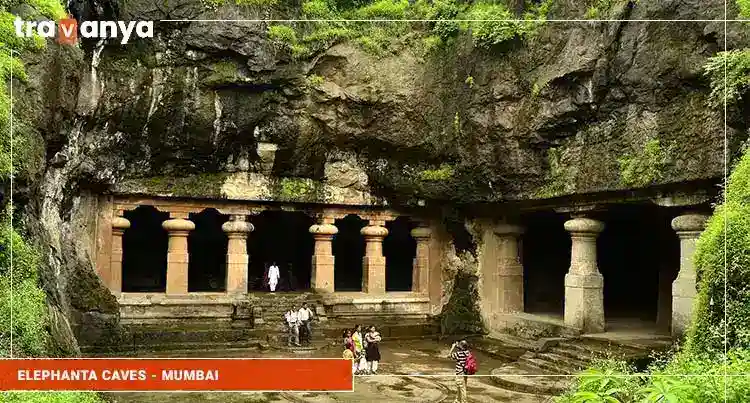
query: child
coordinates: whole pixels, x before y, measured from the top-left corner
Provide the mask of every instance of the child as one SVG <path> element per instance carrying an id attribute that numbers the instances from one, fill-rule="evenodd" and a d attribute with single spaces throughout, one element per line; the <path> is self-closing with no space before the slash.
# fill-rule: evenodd
<path id="1" fill-rule="evenodd" d="M 381 357 L 379 349 L 379 344 L 382 339 L 380 335 L 377 331 L 375 326 L 370 326 L 369 331 L 365 336 L 365 340 L 367 344 L 365 351 L 368 368 L 370 374 L 377 374 L 378 366 Z"/>
<path id="2" fill-rule="evenodd" d="M 352 363 L 352 372 L 355 373 L 357 372 L 357 367 L 356 363 L 354 359 L 353 348 L 353 344 L 350 342 L 348 342 L 345 347 L 344 351 L 343 352 L 343 358 L 351 361 Z"/>
<path id="3" fill-rule="evenodd" d="M 366 369 L 365 351 L 365 347 L 364 338 L 362 334 L 362 325 L 356 325 L 354 333 L 352 335 L 352 339 L 354 343 L 355 353 L 355 359 L 357 362 L 357 373 L 364 373 Z"/>

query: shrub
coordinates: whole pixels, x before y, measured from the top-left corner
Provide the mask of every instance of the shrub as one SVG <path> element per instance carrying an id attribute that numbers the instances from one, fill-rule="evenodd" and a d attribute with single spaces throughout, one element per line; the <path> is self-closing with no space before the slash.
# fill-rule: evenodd
<path id="1" fill-rule="evenodd" d="M 104 401 L 95 393 L 85 392 L 9 392 L 4 394 L 0 395 L 0 402 L 5 403 L 19 403 L 23 402 L 44 403 L 100 403 Z"/>
<path id="2" fill-rule="evenodd" d="M 664 149 L 658 139 L 652 139 L 646 142 L 642 150 L 637 155 L 628 154 L 618 159 L 620 166 L 620 170 L 621 184 L 625 186 L 641 187 L 650 185 L 662 179 L 664 175 L 664 172 L 670 163 L 671 147 Z"/>
<path id="3" fill-rule="evenodd" d="M 695 354 L 721 354 L 726 350 L 737 348 L 750 349 L 750 267 L 750 152 L 745 152 L 730 176 L 724 194 L 724 203 L 718 207 L 708 222 L 696 245 L 695 261 L 698 279 L 698 294 L 694 319 L 688 332 L 686 348 Z"/>
<path id="4" fill-rule="evenodd" d="M 355 16 L 356 14 L 357 19 L 393 19 L 391 20 L 402 19 L 405 17 L 406 11 L 409 6 L 409 0 L 376 0 L 376 1 L 357 10 Z"/>
<path id="5" fill-rule="evenodd" d="M 744 19 L 750 19 L 750 0 L 737 0 L 736 3 L 739 9 L 739 18 Z"/>
<path id="6" fill-rule="evenodd" d="M 297 43 L 297 38 L 296 33 L 293 28 L 285 25 L 274 25 L 268 27 L 268 38 L 272 40 L 292 45 Z"/>
<path id="7" fill-rule="evenodd" d="M 683 352 L 673 356 L 667 365 L 662 368 L 652 368 L 649 374 L 637 375 L 621 361 L 603 361 L 578 376 L 573 388 L 568 392 L 556 399 L 557 403 L 608 402 L 634 403 L 639 402 L 730 402 L 735 403 L 746 402 L 750 397 L 750 358 L 750 350 L 736 350 L 729 353 L 726 361 L 713 359 L 705 356 L 699 357 Z"/>
<path id="8" fill-rule="evenodd" d="M 708 60 L 704 67 L 704 74 L 709 78 L 712 91 L 709 98 L 709 102 L 712 107 L 722 108 L 726 99 L 727 104 L 731 104 L 739 100 L 745 94 L 750 83 L 750 49 L 743 49 L 741 50 L 736 50 L 720 52 Z"/>

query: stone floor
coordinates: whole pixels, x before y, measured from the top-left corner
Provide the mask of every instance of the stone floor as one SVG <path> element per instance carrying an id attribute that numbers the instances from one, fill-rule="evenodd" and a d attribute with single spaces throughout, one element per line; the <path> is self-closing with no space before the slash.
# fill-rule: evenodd
<path id="1" fill-rule="evenodd" d="M 390 343 L 386 341 L 381 346 L 382 361 L 377 376 L 355 376 L 353 392 L 341 393 L 233 393 L 223 392 L 201 393 L 174 393 L 170 392 L 148 393 L 127 393 L 109 394 L 113 401 L 118 402 L 224 402 L 228 403 L 243 402 L 307 402 L 316 403 L 339 402 L 408 402 L 412 403 L 451 402 L 455 398 L 454 380 L 452 373 L 452 362 L 446 358 L 449 346 L 432 341 L 403 341 Z M 479 368 L 478 376 L 469 379 L 468 392 L 470 402 L 504 402 L 539 403 L 552 401 L 548 397 L 512 392 L 494 386 L 489 377 L 491 370 L 508 363 L 476 352 Z M 277 350 L 266 352 L 251 350 L 234 351 L 215 351 L 208 354 L 204 353 L 162 354 L 157 356 L 168 357 L 188 357 L 192 356 L 209 357 L 291 357 L 295 354 Z M 339 348 L 325 348 L 307 356 L 326 357 L 340 357 Z"/>

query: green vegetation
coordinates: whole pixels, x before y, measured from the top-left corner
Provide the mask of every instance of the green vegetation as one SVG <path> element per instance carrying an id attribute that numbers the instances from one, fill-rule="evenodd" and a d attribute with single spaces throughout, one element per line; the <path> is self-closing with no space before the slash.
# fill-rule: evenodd
<path id="1" fill-rule="evenodd" d="M 440 181 L 452 179 L 454 176 L 455 172 L 452 166 L 448 164 L 442 164 L 439 169 L 431 170 L 424 170 L 419 173 L 419 178 L 424 181 Z"/>
<path id="2" fill-rule="evenodd" d="M 640 153 L 634 154 L 627 154 L 618 159 L 620 166 L 620 177 L 622 186 L 635 187 L 642 187 L 650 185 L 660 180 L 664 177 L 665 171 L 671 162 L 670 158 L 672 147 L 664 149 L 658 139 L 651 139 L 646 142 Z"/>
<path id="3" fill-rule="evenodd" d="M 273 6 L 279 4 L 279 0 L 201 0 L 208 5 L 215 6 L 220 6 L 225 5 L 228 3 L 232 3 L 239 6 L 259 6 L 264 7 Z"/>
<path id="4" fill-rule="evenodd" d="M 589 19 L 606 18 L 608 13 L 616 2 L 616 0 L 595 0 L 593 4 L 586 10 L 585 18 Z"/>
<path id="5" fill-rule="evenodd" d="M 750 326 L 750 266 L 750 153 L 746 151 L 728 179 L 723 198 L 723 203 L 717 207 L 698 241 L 695 258 L 698 280 L 698 293 L 693 318 L 683 350 L 658 360 L 648 368 L 647 374 L 638 374 L 622 362 L 604 360 L 580 375 L 573 389 L 556 400 L 562 403 L 585 402 L 746 402 L 750 387 Z"/>
<path id="6" fill-rule="evenodd" d="M 746 286 L 750 280 L 750 152 L 746 152 L 729 177 L 722 205 L 718 206 L 698 241 L 695 259 L 697 274 L 700 280 L 700 284 L 695 316 L 690 331 L 686 349 L 695 354 L 708 354 L 715 355 L 723 352 L 725 348 L 730 349 L 742 348 L 750 350 L 750 289 Z"/>
<path id="7" fill-rule="evenodd" d="M 278 189 L 274 199 L 280 201 L 285 201 L 306 202 L 318 200 L 318 187 L 315 182 L 310 179 L 300 178 L 282 178 L 278 184 Z"/>
<path id="8" fill-rule="evenodd" d="M 709 59 L 704 68 L 705 75 L 710 79 L 712 91 L 710 95 L 710 103 L 712 107 L 719 108 L 723 108 L 725 97 L 727 104 L 731 104 L 737 101 L 747 92 L 748 86 L 750 86 L 750 49 L 744 49 L 721 52 Z"/>
<path id="9" fill-rule="evenodd" d="M 560 149 L 554 148 L 549 148 L 547 157 L 549 166 L 548 174 L 546 175 L 544 185 L 537 191 L 536 198 L 550 198 L 564 194 L 571 186 L 572 178 L 566 166 L 562 161 L 562 154 Z"/>
<path id="10" fill-rule="evenodd" d="M 141 192 L 149 194 L 164 195 L 172 195 L 178 197 L 214 197 L 219 198 L 223 197 L 222 188 L 228 175 L 225 173 L 207 173 L 183 177 L 162 176 L 156 177 L 134 179 L 123 181 L 120 185 L 122 189 L 136 193 Z"/>
<path id="11" fill-rule="evenodd" d="M 302 3 L 302 12 L 305 19 L 327 21 L 302 22 L 291 25 L 274 25 L 269 27 L 269 37 L 290 49 L 294 57 L 304 58 L 344 40 L 351 40 L 373 55 L 381 55 L 394 50 L 400 45 L 411 45 L 410 41 L 418 37 L 421 47 L 429 51 L 451 40 L 461 32 L 470 32 L 477 46 L 488 48 L 515 39 L 524 39 L 534 34 L 545 21 L 553 0 L 547 0 L 538 5 L 531 2 L 527 5 L 528 12 L 521 18 L 516 17 L 502 4 L 489 1 L 470 3 L 457 0 L 417 0 L 412 4 L 407 0 L 307 0 Z M 459 23 L 459 19 L 488 19 L 504 21 L 470 21 Z M 417 22 L 413 20 L 435 20 L 428 22 Z M 400 20 L 412 20 L 407 22 L 397 22 Z"/>
<path id="12" fill-rule="evenodd" d="M 714 360 L 699 358 L 684 354 L 678 354 L 670 359 L 664 358 L 658 360 L 648 369 L 648 374 L 638 373 L 624 361 L 611 359 L 598 361 L 590 368 L 579 375 L 572 390 L 554 400 L 559 403 L 610 402 L 614 403 L 661 402 L 744 402 L 750 387 L 750 379 L 746 376 L 750 371 L 750 354 L 745 351 L 729 353 L 727 360 Z M 725 391 L 724 379 L 725 370 L 728 377 Z"/>
<path id="13" fill-rule="evenodd" d="M 742 19 L 750 19 L 750 0 L 736 0 L 736 3 L 739 9 L 739 18 Z"/>
<path id="14" fill-rule="evenodd" d="M 466 81 L 465 79 L 465 84 L 467 84 L 471 90 L 472 88 L 473 90 L 474 82 L 474 78 L 471 76 L 467 76 Z"/>
<path id="15" fill-rule="evenodd" d="M 217 85 L 231 83 L 236 83 L 240 78 L 240 74 L 238 66 L 234 63 L 229 61 L 222 61 L 215 64 L 211 67 L 212 73 L 203 80 L 204 84 L 209 85 Z"/>
<path id="16" fill-rule="evenodd" d="M 307 81 L 309 86 L 314 87 L 321 85 L 325 82 L 325 78 L 319 75 L 314 75 L 314 74 L 307 77 Z"/>

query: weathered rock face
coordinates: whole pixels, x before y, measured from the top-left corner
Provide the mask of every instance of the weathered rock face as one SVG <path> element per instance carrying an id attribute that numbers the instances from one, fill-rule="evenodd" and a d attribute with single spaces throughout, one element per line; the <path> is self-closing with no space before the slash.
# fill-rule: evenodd
<path id="1" fill-rule="evenodd" d="M 393 199 L 416 196 L 465 202 L 545 197 L 723 176 L 723 112 L 707 107 L 708 83 L 702 76 L 701 66 L 723 45 L 723 25 L 704 22 L 621 22 L 605 23 L 550 23 L 531 41 L 490 50 L 474 49 L 469 38 L 428 55 L 404 46 L 395 54 L 375 57 L 353 44 L 341 43 L 307 61 L 292 61 L 288 51 L 266 39 L 268 24 L 255 22 L 194 22 L 157 24 L 157 38 L 129 45 L 92 49 L 92 74 L 84 74 L 78 113 L 89 112 L 84 130 L 107 145 L 107 169 L 116 179 L 243 170 L 262 171 L 258 143 L 272 143 L 279 148 L 270 169 L 274 175 L 326 180 L 325 162 L 341 152 L 357 152 L 369 175 L 370 186 Z M 223 7 L 213 12 L 197 1 L 183 1 L 159 10 L 139 2 L 120 5 L 119 14 L 130 19 L 264 18 L 297 11 Z M 615 18 L 644 20 L 658 18 L 704 19 L 723 10 L 723 4 L 661 2 L 632 8 L 623 3 Z M 657 176 L 624 181 L 620 157 L 637 159 L 655 138 L 664 157 Z M 727 131 L 731 151 L 745 138 L 746 122 L 735 117 Z M 423 181 L 419 173 L 436 167 L 448 162 L 454 174 L 439 180 Z M 559 5 L 557 14 L 575 18 L 575 11 Z M 312 75 L 322 77 L 321 83 L 306 79 Z M 730 40 L 743 41 L 735 34 Z"/>
<path id="2" fill-rule="evenodd" d="M 90 324 L 116 334 L 116 303 L 95 277 L 92 264 L 90 208 L 96 193 L 112 190 L 174 194 L 173 183 L 148 178 L 222 177 L 222 181 L 188 181 L 184 195 L 285 200 L 283 177 L 299 177 L 305 201 L 353 200 L 365 204 L 385 198 L 393 205 L 417 198 L 449 200 L 456 203 L 536 198 L 641 186 L 624 182 L 620 157 L 638 158 L 655 138 L 664 157 L 657 177 L 644 179 L 649 183 L 667 183 L 723 176 L 724 114 L 706 106 L 710 90 L 700 68 L 725 42 L 722 22 L 622 22 L 608 23 L 548 23 L 533 40 L 490 50 L 472 48 L 469 37 L 427 55 L 408 46 L 386 56 L 372 56 L 354 44 L 341 43 L 304 62 L 292 59 L 288 51 L 268 40 L 266 22 L 192 22 L 156 23 L 156 38 L 123 45 L 85 43 L 81 50 L 52 47 L 28 68 L 33 81 L 26 87 L 21 106 L 39 112 L 34 116 L 46 147 L 39 177 L 22 186 L 17 200 L 26 203 L 28 226 L 49 249 L 45 285 L 55 301 L 77 324 Z M 157 20 L 162 19 L 257 19 L 298 15 L 298 4 L 272 10 L 225 6 L 212 12 L 199 0 L 182 0 L 158 7 L 147 1 L 74 4 L 79 19 Z M 616 19 L 723 19 L 723 1 L 660 1 L 622 7 Z M 726 135 L 732 153 L 747 137 L 746 102 L 730 109 Z M 728 47 L 737 49 L 750 43 L 741 26 L 729 26 Z M 552 17 L 580 17 L 581 12 L 560 4 Z M 297 200 L 301 190 L 287 186 L 288 200 Z M 440 169 L 447 163 L 449 175 L 423 175 Z"/>

